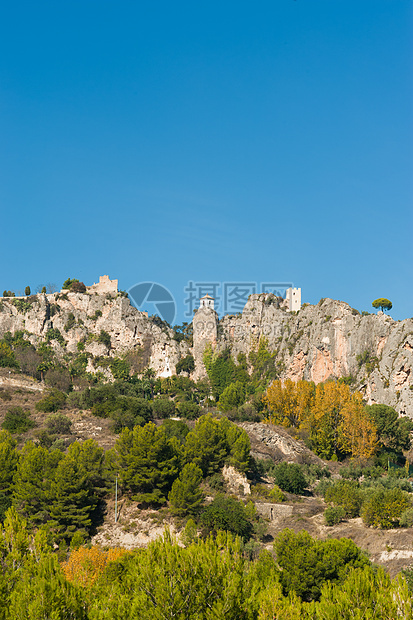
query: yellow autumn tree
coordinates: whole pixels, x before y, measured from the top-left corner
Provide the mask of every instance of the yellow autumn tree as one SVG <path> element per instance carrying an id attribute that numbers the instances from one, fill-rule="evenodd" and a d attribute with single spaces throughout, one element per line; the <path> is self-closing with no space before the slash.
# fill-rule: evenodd
<path id="1" fill-rule="evenodd" d="M 371 457 L 375 452 L 377 445 L 377 430 L 373 421 L 366 410 L 362 401 L 362 395 L 358 392 L 353 394 L 351 400 L 344 405 L 342 412 L 342 421 L 340 427 L 340 438 L 342 450 L 351 454 L 354 458 L 361 459 L 366 459 Z"/>
<path id="2" fill-rule="evenodd" d="M 362 400 L 362 395 L 358 392 L 351 394 L 349 386 L 332 380 L 326 383 L 317 385 L 313 404 L 309 418 L 310 433 L 312 448 L 318 455 L 330 459 L 349 454 L 356 458 L 368 458 L 373 455 L 376 447 L 377 437 L 376 427 L 365 410 Z"/>
<path id="3" fill-rule="evenodd" d="M 105 569 L 110 562 L 115 561 L 122 557 L 127 551 L 121 548 L 113 548 L 105 550 L 93 545 L 92 548 L 80 547 L 72 551 L 67 562 L 62 563 L 63 571 L 66 579 L 74 584 L 86 587 L 92 586 Z"/>
<path id="4" fill-rule="evenodd" d="M 296 382 L 289 379 L 284 381 L 276 380 L 271 383 L 263 400 L 268 407 L 269 413 L 267 421 L 270 423 L 279 424 L 287 427 L 292 426 L 298 428 L 309 413 L 312 402 L 314 389 L 314 384 L 303 380 Z"/>

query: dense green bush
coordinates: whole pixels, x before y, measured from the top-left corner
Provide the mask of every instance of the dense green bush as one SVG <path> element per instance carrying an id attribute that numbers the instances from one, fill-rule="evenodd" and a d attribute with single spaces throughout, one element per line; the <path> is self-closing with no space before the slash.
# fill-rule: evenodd
<path id="1" fill-rule="evenodd" d="M 72 423 L 70 419 L 65 415 L 60 413 L 56 413 L 48 416 L 46 423 L 46 428 L 49 433 L 54 434 L 70 434 L 71 430 Z"/>
<path id="2" fill-rule="evenodd" d="M 54 340 L 58 342 L 63 346 L 65 346 L 65 341 L 59 329 L 55 328 L 52 328 L 47 331 L 45 338 L 45 342 L 48 343 Z"/>
<path id="3" fill-rule="evenodd" d="M 206 480 L 211 489 L 215 490 L 216 491 L 223 491 L 225 488 L 225 480 L 221 473 L 215 473 L 208 477 Z"/>
<path id="4" fill-rule="evenodd" d="M 301 467 L 297 464 L 283 462 L 273 467 L 270 474 L 273 476 L 275 484 L 282 490 L 288 492 L 296 494 L 302 494 L 307 486 L 307 481 Z"/>
<path id="5" fill-rule="evenodd" d="M 175 406 L 174 402 L 168 399 L 164 398 L 159 398 L 154 400 L 152 404 L 153 414 L 155 418 L 168 418 L 174 416 L 175 412 Z"/>
<path id="6" fill-rule="evenodd" d="M 177 362 L 176 367 L 176 374 L 178 375 L 182 372 L 186 372 L 190 374 L 192 372 L 195 370 L 195 366 L 194 357 L 190 354 Z"/>
<path id="7" fill-rule="evenodd" d="M 399 526 L 405 528 L 409 528 L 413 527 L 413 508 L 407 508 L 407 509 L 403 511 L 400 517 Z"/>
<path id="8" fill-rule="evenodd" d="M 257 501 L 263 501 L 275 503 L 280 503 L 286 500 L 286 496 L 277 485 L 272 488 L 265 484 L 258 483 L 251 486 L 251 493 L 253 498 Z"/>
<path id="9" fill-rule="evenodd" d="M 46 371 L 45 376 L 45 382 L 48 386 L 56 389 L 62 392 L 67 392 L 71 387 L 72 383 L 70 374 L 68 370 L 64 368 L 53 368 Z"/>
<path id="10" fill-rule="evenodd" d="M 1 427 L 6 430 L 13 434 L 25 432 L 31 428 L 35 426 L 34 421 L 30 419 L 30 412 L 24 411 L 22 407 L 16 406 L 12 407 L 6 412 L 4 420 Z"/>
<path id="11" fill-rule="evenodd" d="M 331 526 L 335 525 L 339 523 L 344 519 L 345 515 L 345 511 L 343 507 L 339 506 L 331 506 L 325 509 L 324 516 L 326 525 Z"/>
<path id="12" fill-rule="evenodd" d="M 321 465 L 317 463 L 310 463 L 301 465 L 302 469 L 307 481 L 307 485 L 313 484 L 316 480 L 320 480 L 331 477 L 331 473 L 328 467 Z"/>
<path id="13" fill-rule="evenodd" d="M 142 426 L 146 423 L 145 419 L 138 415 L 136 416 L 130 411 L 119 410 L 115 410 L 110 413 L 110 418 L 113 420 L 112 429 L 114 433 L 119 434 L 125 427 L 131 430 L 136 426 Z"/>
<path id="14" fill-rule="evenodd" d="M 203 499 L 203 493 L 200 488 L 200 484 L 202 481 L 202 470 L 193 463 L 187 463 L 184 467 L 179 476 L 173 483 L 168 497 L 170 504 L 173 513 L 179 515 L 194 514 L 198 511 Z"/>
<path id="15" fill-rule="evenodd" d="M 350 540 L 343 538 L 339 540 L 332 539 L 325 541 L 314 540 L 305 530 L 296 534 L 291 530 L 285 529 L 276 538 L 274 544 L 278 564 L 281 568 L 280 579 L 285 595 L 294 593 L 304 601 L 319 600 L 322 587 L 325 582 L 343 582 L 350 567 L 362 567 L 369 564 L 368 559 L 358 547 Z"/>
<path id="16" fill-rule="evenodd" d="M 165 419 L 162 423 L 162 427 L 164 431 L 168 437 L 174 437 L 178 440 L 180 444 L 184 444 L 186 437 L 190 430 L 188 426 L 183 421 L 179 420 Z"/>
<path id="17" fill-rule="evenodd" d="M 326 488 L 324 497 L 326 502 L 331 502 L 337 506 L 341 506 L 344 510 L 346 516 L 352 518 L 360 516 L 360 511 L 363 501 L 363 494 L 357 482 L 345 480 L 339 480 L 334 484 Z"/>
<path id="18" fill-rule="evenodd" d="M 269 500 L 272 502 L 277 503 L 281 503 L 285 501 L 286 501 L 286 497 L 280 488 L 276 485 L 274 485 L 274 486 L 270 491 L 268 495 Z"/>
<path id="19" fill-rule="evenodd" d="M 206 531 L 216 533 L 220 530 L 224 530 L 240 536 L 243 540 L 247 540 L 252 536 L 252 523 L 248 520 L 245 508 L 243 503 L 233 498 L 220 494 L 207 506 L 201 516 L 201 522 Z"/>
<path id="20" fill-rule="evenodd" d="M 66 394 L 55 389 L 51 389 L 40 401 L 37 402 L 35 407 L 37 411 L 49 413 L 56 412 L 60 409 L 64 407 L 66 402 Z"/>
<path id="21" fill-rule="evenodd" d="M 74 315 L 71 311 L 68 315 L 68 317 L 65 326 L 64 325 L 64 330 L 67 332 L 75 326 L 76 322 L 76 320 Z"/>
<path id="22" fill-rule="evenodd" d="M 384 489 L 376 491 L 368 497 L 366 499 L 363 505 L 361 514 L 363 521 L 366 525 L 383 529 L 387 529 L 397 527 L 403 513 L 407 510 L 412 508 L 412 504 L 411 499 L 407 493 L 399 489 Z"/>
<path id="23" fill-rule="evenodd" d="M 218 406 L 220 410 L 225 412 L 237 408 L 245 403 L 246 395 L 246 389 L 245 384 L 239 381 L 228 384 L 225 388 L 219 398 L 219 402 Z"/>
<path id="24" fill-rule="evenodd" d="M 99 335 L 98 338 L 98 342 L 105 345 L 109 350 L 111 347 L 111 338 L 109 334 L 104 330 L 101 330 Z"/>
<path id="25" fill-rule="evenodd" d="M 13 368 L 18 368 L 19 366 L 18 362 L 15 357 L 14 353 L 10 346 L 5 342 L 0 342 L 0 367 Z"/>
<path id="26" fill-rule="evenodd" d="M 112 374 L 115 379 L 127 381 L 130 375 L 130 365 L 127 360 L 116 357 L 110 362 L 110 367 Z"/>
<path id="27" fill-rule="evenodd" d="M 195 420 L 200 416 L 201 412 L 201 407 L 197 404 L 193 402 L 187 401 L 182 401 L 177 403 L 177 411 L 182 418 L 189 420 Z"/>

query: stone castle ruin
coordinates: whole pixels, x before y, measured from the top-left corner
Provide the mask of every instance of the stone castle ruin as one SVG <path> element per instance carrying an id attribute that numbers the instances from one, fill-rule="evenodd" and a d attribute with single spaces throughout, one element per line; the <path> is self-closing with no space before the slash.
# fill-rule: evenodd
<path id="1" fill-rule="evenodd" d="M 109 275 L 104 275 L 99 277 L 99 282 L 92 285 L 86 287 L 88 292 L 98 294 L 104 294 L 108 293 L 113 294 L 118 294 L 118 279 L 110 280 Z"/>

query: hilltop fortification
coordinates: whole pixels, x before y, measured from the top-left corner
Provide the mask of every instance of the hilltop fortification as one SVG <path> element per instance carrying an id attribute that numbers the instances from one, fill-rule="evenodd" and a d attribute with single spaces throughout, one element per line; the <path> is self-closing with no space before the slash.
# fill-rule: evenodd
<path id="1" fill-rule="evenodd" d="M 84 350 L 89 355 L 88 371 L 95 372 L 94 359 L 104 356 L 115 357 L 127 352 L 140 356 L 141 366 L 150 365 L 160 377 L 165 371 L 168 363 L 168 374 L 175 373 L 177 361 L 192 353 L 195 363 L 194 379 L 204 377 L 203 353 L 208 342 L 217 354 L 228 347 L 235 361 L 242 352 L 248 357 L 251 352 L 257 350 L 260 340 L 265 339 L 270 352 L 275 355 L 281 378 L 312 380 L 317 383 L 332 378 L 344 377 L 353 387 L 361 390 L 369 403 L 379 402 L 392 406 L 400 413 L 413 417 L 413 319 L 397 321 L 382 313 L 364 316 L 344 302 L 327 299 L 321 300 L 316 306 L 304 304 L 298 312 L 288 312 L 280 299 L 271 294 L 251 295 L 241 315 L 226 315 L 220 322 L 211 303 L 201 305 L 194 316 L 193 347 L 185 340 L 178 342 L 172 329 L 160 320 L 149 317 L 132 306 L 127 297 L 117 291 L 117 282 L 104 280 L 103 287 L 109 287 L 110 291 L 100 290 L 99 284 L 88 288 L 86 293 L 63 292 L 50 294 L 41 294 L 24 299 L 3 298 L 0 304 L 0 339 L 8 332 L 24 331 L 26 339 L 36 346 L 47 338 L 61 359 L 76 354 L 80 342 L 84 343 Z M 102 342 L 99 336 L 103 331 L 110 336 L 110 344 Z M 55 333 L 61 334 L 58 339 L 50 338 Z"/>

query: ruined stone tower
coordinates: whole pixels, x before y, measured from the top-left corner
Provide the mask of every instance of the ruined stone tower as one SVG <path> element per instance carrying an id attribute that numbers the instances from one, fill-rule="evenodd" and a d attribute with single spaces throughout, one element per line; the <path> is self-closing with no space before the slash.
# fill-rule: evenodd
<path id="1" fill-rule="evenodd" d="M 216 347 L 217 339 L 218 315 L 214 309 L 214 298 L 208 295 L 206 295 L 200 299 L 200 306 L 194 315 L 193 322 L 193 354 L 195 362 L 195 366 L 194 379 L 198 380 L 207 376 L 203 361 L 203 354 L 207 343 L 211 343 L 213 350 Z"/>

